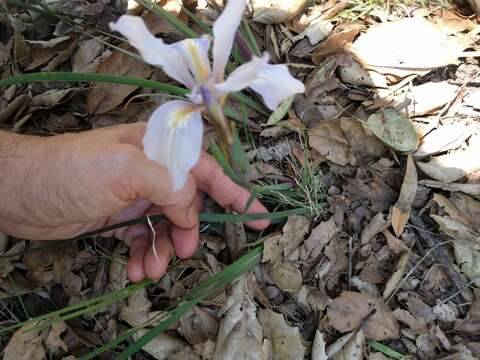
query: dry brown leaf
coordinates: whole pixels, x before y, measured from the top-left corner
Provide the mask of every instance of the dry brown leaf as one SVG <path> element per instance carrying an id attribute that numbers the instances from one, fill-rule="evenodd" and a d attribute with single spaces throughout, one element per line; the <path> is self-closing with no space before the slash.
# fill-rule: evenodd
<path id="1" fill-rule="evenodd" d="M 341 332 L 346 332 L 358 329 L 361 325 L 367 338 L 380 341 L 388 339 L 394 339 L 399 337 L 399 326 L 393 314 L 387 307 L 381 298 L 374 298 L 366 294 L 348 291 L 344 291 L 339 297 L 335 298 L 328 308 L 327 313 L 330 326 Z M 375 314 L 366 320 L 375 308 Z"/>
<path id="2" fill-rule="evenodd" d="M 270 340 L 272 344 L 272 360 L 303 360 L 304 358 L 305 350 L 298 327 L 290 327 L 285 320 L 283 316 L 268 309 L 263 309 L 258 311 L 258 317 L 264 332 L 264 336 Z"/>
<path id="3" fill-rule="evenodd" d="M 387 88 L 387 80 L 385 76 L 375 71 L 367 70 L 363 67 L 356 61 L 352 61 L 348 66 L 340 66 L 339 71 L 339 76 L 341 80 L 347 83 L 358 86 L 364 86 L 376 88 Z"/>
<path id="4" fill-rule="evenodd" d="M 360 121 L 352 118 L 340 118 L 340 125 L 350 146 L 358 157 L 362 157 L 366 155 L 370 155 L 376 157 L 382 157 L 386 151 L 385 147 L 379 139 L 371 133 L 369 129 L 364 127 Z"/>
<path id="5" fill-rule="evenodd" d="M 267 264 L 266 267 L 269 275 L 273 281 L 278 287 L 284 291 L 289 292 L 298 292 L 303 284 L 303 280 L 301 272 L 295 265 L 292 261 L 278 261 L 274 264 Z"/>
<path id="6" fill-rule="evenodd" d="M 292 20 L 304 7 L 306 3 L 306 0 L 252 0 L 254 12 L 253 17 L 254 21 L 266 24 L 273 24 L 280 23 Z"/>
<path id="7" fill-rule="evenodd" d="M 384 215 L 381 213 L 377 213 L 363 229 L 360 237 L 362 245 L 366 244 L 375 236 L 390 226 L 390 221 L 384 219 Z"/>
<path id="8" fill-rule="evenodd" d="M 427 331 L 427 325 L 424 319 L 420 317 L 416 317 L 407 311 L 402 309 L 396 309 L 392 312 L 397 320 L 406 324 L 417 334 L 419 334 L 423 333 Z"/>
<path id="9" fill-rule="evenodd" d="M 480 290 L 476 290 L 475 299 L 470 306 L 469 310 L 465 319 L 457 319 L 455 322 L 455 331 L 457 331 L 473 335 L 477 335 L 480 334 Z"/>
<path id="10" fill-rule="evenodd" d="M 333 162 L 340 165 L 344 166 L 352 163 L 356 165 L 356 159 L 352 153 L 344 132 L 341 128 L 339 120 L 327 120 L 321 122 L 321 124 L 310 130 L 309 141 L 310 146 Z"/>
<path id="11" fill-rule="evenodd" d="M 312 54 L 312 60 L 315 64 L 319 64 L 325 57 L 332 55 L 347 52 L 349 47 L 355 38 L 360 32 L 363 28 L 363 25 L 350 23 L 348 24 L 343 24 L 337 27 L 315 50 Z"/>
<path id="12" fill-rule="evenodd" d="M 214 360 L 244 358 L 248 358 L 254 360 L 267 360 L 267 356 L 262 347 L 262 339 L 263 341 L 262 329 L 257 319 L 256 312 L 256 306 L 254 302 L 250 297 L 246 289 L 246 278 L 243 277 L 233 285 L 233 290 L 221 312 L 226 314 L 219 324 Z"/>
<path id="13" fill-rule="evenodd" d="M 312 230 L 310 236 L 303 242 L 310 258 L 315 258 L 322 252 L 324 248 L 335 236 L 339 230 L 337 227 L 333 216 L 326 221 L 321 222 Z"/>
<path id="14" fill-rule="evenodd" d="M 395 237 L 391 232 L 386 229 L 381 232 L 385 236 L 387 244 L 394 253 L 398 255 L 402 253 L 407 252 L 410 250 L 408 246 L 401 240 Z"/>
<path id="15" fill-rule="evenodd" d="M 14 40 L 13 42 L 14 37 L 12 37 L 5 43 L 0 42 L 0 66 L 2 66 L 7 63 L 10 58 L 11 49 L 12 49 Z"/>
<path id="16" fill-rule="evenodd" d="M 458 211 L 463 217 L 464 221 L 473 229 L 480 229 L 480 203 L 472 198 L 466 195 L 458 193 L 453 193 L 450 198 L 450 201 L 454 204 Z"/>
<path id="17" fill-rule="evenodd" d="M 462 51 L 475 40 L 459 34 L 452 36 L 451 31 L 422 17 L 417 16 L 412 18 L 405 18 L 397 21 L 387 22 L 372 26 L 353 43 L 351 50 L 360 60 L 365 65 L 379 72 L 390 74 L 400 77 L 404 77 L 411 74 L 425 74 L 434 68 L 456 63 Z"/>
<path id="18" fill-rule="evenodd" d="M 402 235 L 406 224 L 410 216 L 412 207 L 417 191 L 418 184 L 417 183 L 417 174 L 414 162 L 412 156 L 408 155 L 405 175 L 398 200 L 392 209 L 392 227 L 397 237 Z"/>
<path id="19" fill-rule="evenodd" d="M 446 104 L 452 101 L 456 96 L 458 94 L 459 86 L 451 84 L 446 81 L 441 82 L 428 82 L 417 86 L 409 87 L 398 92 L 393 97 L 393 101 L 397 104 L 396 108 L 400 111 L 405 111 L 409 117 L 416 117 L 434 113 Z"/>
<path id="20" fill-rule="evenodd" d="M 289 217 L 283 229 L 283 235 L 274 235 L 270 236 L 265 240 L 264 245 L 263 257 L 262 262 L 269 262 L 274 263 L 279 259 L 281 255 L 290 260 L 298 260 L 298 252 L 299 246 L 303 240 L 309 229 L 310 224 L 310 220 L 306 217 L 294 215 Z"/>
<path id="21" fill-rule="evenodd" d="M 103 44 L 96 39 L 89 39 L 78 43 L 78 49 L 73 57 L 72 62 L 72 72 L 95 73 L 100 61 L 99 57 L 103 50 Z"/>
<path id="22" fill-rule="evenodd" d="M 42 360 L 46 359 L 46 353 L 42 342 L 47 333 L 47 330 L 30 330 L 40 324 L 36 323 L 28 323 L 17 330 L 10 339 L 3 352 L 3 360 Z"/>
<path id="23" fill-rule="evenodd" d="M 154 358 L 158 360 L 171 360 L 176 359 L 195 360 L 199 360 L 198 356 L 188 358 L 188 354 L 193 354 L 193 350 L 183 341 L 176 337 L 165 333 L 161 333 L 154 338 L 141 348 Z M 135 340 L 137 340 L 147 333 L 148 329 L 140 329 L 131 337 Z"/>
<path id="24" fill-rule="evenodd" d="M 363 329 L 358 330 L 350 333 L 340 338 L 334 343 L 328 347 L 327 354 L 329 359 L 338 360 L 361 360 L 364 358 L 365 344 L 365 335 Z"/>
<path id="25" fill-rule="evenodd" d="M 410 252 L 404 252 L 400 257 L 396 266 L 396 270 L 386 284 L 385 289 L 382 297 L 386 300 L 396 291 L 402 279 L 404 272 L 405 274 L 407 264 L 410 257 Z"/>
<path id="26" fill-rule="evenodd" d="M 433 188 L 438 188 L 446 191 L 453 192 L 462 192 L 476 197 L 480 196 L 480 184 L 473 184 L 451 183 L 444 183 L 439 181 L 429 180 L 419 180 L 418 184 Z"/>
<path id="27" fill-rule="evenodd" d="M 57 89 L 52 89 L 40 94 L 33 97 L 31 102 L 33 106 L 43 108 L 50 108 L 59 105 L 65 97 L 67 97 L 70 93 L 77 89 L 72 88 L 66 89 L 61 90 Z"/>
<path id="28" fill-rule="evenodd" d="M 65 322 L 61 321 L 53 323 L 49 331 L 49 333 L 45 341 L 45 347 L 48 349 L 49 353 L 56 354 L 61 350 L 68 352 L 68 347 L 64 341 L 61 338 L 62 333 L 66 331 L 67 328 Z"/>
<path id="29" fill-rule="evenodd" d="M 180 320 L 181 327 L 179 330 L 191 346 L 201 343 L 203 343 L 208 340 L 215 340 L 217 334 L 218 322 L 216 318 L 215 318 L 206 311 L 198 306 L 194 306 L 190 312 L 183 316 Z"/>
<path id="30" fill-rule="evenodd" d="M 420 158 L 438 154 L 445 151 L 454 150 L 461 146 L 464 142 L 473 132 L 473 128 L 460 123 L 455 123 L 442 126 L 431 132 L 422 139 L 419 147 L 413 155 L 416 158 Z"/>
<path id="31" fill-rule="evenodd" d="M 124 99 L 138 88 L 137 86 L 102 83 L 95 83 L 89 90 L 87 96 L 87 109 L 90 114 L 99 114 L 106 113 L 122 103 Z M 99 73 L 128 76 L 142 78 L 148 78 L 152 73 L 152 68 L 144 63 L 131 57 L 123 52 L 117 51 L 99 64 L 97 71 Z"/>
<path id="32" fill-rule="evenodd" d="M 331 264 L 327 274 L 325 277 L 328 289 L 331 289 L 336 286 L 341 275 L 348 267 L 348 258 L 347 254 L 348 250 L 347 241 L 341 238 L 337 238 L 335 241 L 331 241 L 325 248 L 324 252 Z"/>
<path id="33" fill-rule="evenodd" d="M 478 160 L 478 151 L 474 150 L 466 150 L 435 157 L 429 162 L 422 162 L 418 161 L 417 165 L 421 170 L 432 178 L 439 181 L 447 183 L 451 183 L 465 177 L 470 174 L 480 169 L 480 163 Z"/>

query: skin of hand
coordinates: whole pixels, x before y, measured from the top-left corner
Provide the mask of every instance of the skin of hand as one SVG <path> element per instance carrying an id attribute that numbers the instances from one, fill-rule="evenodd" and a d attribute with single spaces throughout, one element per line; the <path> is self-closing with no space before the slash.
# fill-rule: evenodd
<path id="1" fill-rule="evenodd" d="M 142 142 L 146 127 L 146 123 L 135 123 L 78 133 L 44 137 L 20 135 L 0 132 L 0 231 L 18 237 L 32 240 L 69 238 L 110 225 L 147 215 L 164 214 L 167 220 L 154 225 L 156 258 L 152 246 L 152 231 L 146 225 L 136 225 L 103 234 L 125 240 L 130 247 L 130 257 L 127 267 L 128 276 L 134 283 L 147 277 L 156 280 L 162 277 L 174 252 L 180 258 L 190 257 L 196 250 L 199 237 L 198 213 L 201 209 L 205 192 L 221 206 L 237 212 L 243 212 L 251 194 L 230 180 L 211 156 L 203 152 L 185 185 L 180 191 L 172 192 L 170 178 L 165 168 L 147 159 L 143 153 Z M 269 224 L 268 220 L 248 221 L 247 226 L 258 230 L 266 228 Z M 255 201 L 248 209 L 248 213 L 262 213 L 268 211 L 260 202 Z"/>

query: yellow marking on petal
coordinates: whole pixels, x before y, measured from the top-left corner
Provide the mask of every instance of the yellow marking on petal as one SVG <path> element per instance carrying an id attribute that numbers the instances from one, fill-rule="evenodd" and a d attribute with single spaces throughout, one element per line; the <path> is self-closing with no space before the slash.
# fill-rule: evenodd
<path id="1" fill-rule="evenodd" d="M 197 82 L 203 83 L 209 75 L 209 69 L 202 61 L 201 55 L 199 53 L 198 48 L 195 43 L 192 39 L 186 39 L 184 42 L 186 51 L 190 56 L 192 64 L 194 68 L 195 74 L 197 78 Z"/>
<path id="2" fill-rule="evenodd" d="M 169 123 L 169 127 L 173 130 L 185 124 L 185 123 L 189 118 L 192 113 L 199 110 L 196 107 L 192 106 L 185 106 L 180 109 L 175 111 L 171 113 Z"/>

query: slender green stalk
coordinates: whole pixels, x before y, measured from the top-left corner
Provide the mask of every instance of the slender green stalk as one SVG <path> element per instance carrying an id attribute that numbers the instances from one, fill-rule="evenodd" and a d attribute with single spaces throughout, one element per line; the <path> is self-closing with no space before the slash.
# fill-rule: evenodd
<path id="1" fill-rule="evenodd" d="M 384 345 L 379 342 L 371 340 L 367 341 L 368 346 L 380 352 L 389 357 L 400 360 L 406 360 L 410 359 L 409 357 L 402 354 Z"/>
<path id="2" fill-rule="evenodd" d="M 14 76 L 0 81 L 0 86 L 8 86 L 14 84 L 20 84 L 45 81 L 68 81 L 91 82 L 99 82 L 121 84 L 136 86 L 155 89 L 168 94 L 177 95 L 186 95 L 188 90 L 172 85 L 151 80 L 126 76 L 120 75 L 115 75 L 91 73 L 58 72 L 57 72 L 40 72 L 36 73 L 32 73 Z"/>

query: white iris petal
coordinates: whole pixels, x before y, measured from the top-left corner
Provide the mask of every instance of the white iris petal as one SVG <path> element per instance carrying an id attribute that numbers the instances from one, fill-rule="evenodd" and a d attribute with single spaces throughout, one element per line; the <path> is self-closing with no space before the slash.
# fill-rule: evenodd
<path id="1" fill-rule="evenodd" d="M 303 83 L 291 76 L 286 65 L 278 65 L 264 64 L 260 70 L 257 78 L 248 86 L 253 90 L 262 96 L 265 104 L 272 111 L 276 109 L 283 100 L 293 95 L 305 92 L 305 87 Z"/>
<path id="2" fill-rule="evenodd" d="M 194 87 L 194 80 L 187 67 L 187 65 L 183 60 L 183 58 L 173 46 L 167 45 L 160 39 L 152 35 L 148 29 L 144 21 L 141 17 L 126 15 L 122 15 L 116 23 L 111 23 L 110 26 L 111 29 L 120 33 L 127 38 L 130 44 L 137 49 L 144 60 L 149 64 L 161 66 L 167 75 L 176 80 L 182 83 L 189 88 Z"/>
<path id="3" fill-rule="evenodd" d="M 187 101 L 175 100 L 161 105 L 152 115 L 149 120 L 143 141 L 145 154 L 150 159 L 167 168 L 171 177 L 174 191 L 182 188 L 187 180 L 189 171 L 194 167 L 200 156 L 203 133 L 203 125 L 200 111 L 195 105 Z"/>
<path id="4" fill-rule="evenodd" d="M 210 40 L 206 36 L 199 39 L 186 39 L 175 43 L 171 45 L 173 47 L 180 53 L 184 61 L 194 76 L 196 84 L 200 84 L 206 82 L 211 73 L 210 64 L 208 53 L 210 46 Z"/>
<path id="5" fill-rule="evenodd" d="M 229 0 L 223 12 L 216 21 L 213 27 L 214 40 L 213 51 L 213 77 L 215 82 L 223 81 L 224 71 L 227 64 L 232 49 L 235 36 L 238 27 L 239 27 L 244 10 L 246 6 L 246 0 Z"/>

